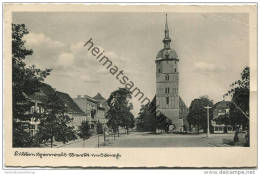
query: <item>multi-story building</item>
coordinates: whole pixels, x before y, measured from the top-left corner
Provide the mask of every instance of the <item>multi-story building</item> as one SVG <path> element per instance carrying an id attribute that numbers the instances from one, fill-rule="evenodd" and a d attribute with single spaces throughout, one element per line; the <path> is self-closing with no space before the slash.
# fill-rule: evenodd
<path id="1" fill-rule="evenodd" d="M 79 127 L 83 121 L 87 121 L 88 119 L 88 117 L 80 108 L 73 100 L 69 95 L 69 94 L 57 91 L 56 92 L 57 96 L 61 99 L 65 106 L 67 111 L 66 110 L 66 114 L 72 119 L 72 122 L 68 124 L 76 129 L 79 129 Z"/>
<path id="2" fill-rule="evenodd" d="M 92 129 L 94 129 L 95 128 L 97 123 L 99 122 L 102 124 L 106 124 L 107 120 L 106 122 L 105 114 L 107 110 L 107 106 L 106 101 L 99 93 L 94 97 L 93 98 L 87 95 L 82 95 L 84 96 L 79 95 L 75 98 L 73 99 L 75 102 L 86 115 L 87 116 L 87 120 L 89 123 Z"/>
<path id="3" fill-rule="evenodd" d="M 234 128 L 230 125 L 226 125 L 225 123 L 218 120 L 221 116 L 223 122 L 223 118 L 229 119 L 229 115 L 230 107 L 231 102 L 229 101 L 223 101 L 225 100 L 218 102 L 214 105 L 213 112 L 213 118 L 211 122 L 212 127 L 213 131 L 213 133 L 230 133 L 234 132 L 235 128 Z"/>
<path id="4" fill-rule="evenodd" d="M 31 134 L 31 135 L 35 135 L 38 129 L 38 125 L 40 124 L 40 121 L 37 116 L 48 113 L 48 109 L 46 109 L 46 104 L 50 95 L 55 93 L 55 90 L 49 85 L 45 83 L 41 83 L 39 89 L 40 90 L 34 93 L 34 94 L 27 97 L 30 102 L 31 102 L 31 106 L 30 111 L 27 112 L 28 115 L 29 113 L 30 119 L 29 126 L 29 130 Z M 26 122 L 25 120 L 24 122 Z"/>
<path id="5" fill-rule="evenodd" d="M 99 93 L 97 93 L 97 95 L 92 98 L 97 101 L 99 105 L 98 104 L 97 116 L 97 120 L 98 120 L 102 123 L 106 124 L 107 122 L 107 120 L 105 116 L 107 111 L 109 110 L 109 107 L 107 103 L 105 98 Z"/>
<path id="6" fill-rule="evenodd" d="M 72 99 L 68 94 L 62 92 L 56 91 L 50 85 L 43 83 L 42 82 L 39 88 L 39 91 L 34 93 L 33 95 L 28 96 L 24 94 L 27 99 L 29 102 L 31 107 L 29 108 L 31 109 L 26 112 L 26 115 L 28 115 L 28 120 L 20 121 L 18 122 L 22 122 L 25 130 L 31 133 L 31 135 L 35 135 L 37 131 L 40 121 L 37 116 L 44 114 L 48 114 L 48 110 L 46 106 L 46 105 L 50 99 L 50 95 L 56 94 L 61 100 L 64 104 L 66 108 L 66 113 L 69 117 L 73 119 L 71 123 L 68 124 L 72 126 L 74 126 L 76 130 L 81 125 L 82 121 L 83 121 L 87 120 L 87 116 L 85 114 Z"/>

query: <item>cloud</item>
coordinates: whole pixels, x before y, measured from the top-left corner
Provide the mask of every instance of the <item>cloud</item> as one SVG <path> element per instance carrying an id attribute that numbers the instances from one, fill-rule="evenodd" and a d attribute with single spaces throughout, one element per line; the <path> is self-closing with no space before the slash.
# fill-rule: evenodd
<path id="1" fill-rule="evenodd" d="M 34 64 L 38 67 L 43 69 L 44 68 L 50 68 L 55 69 L 60 64 L 56 64 L 61 54 L 61 53 L 66 52 L 66 45 L 63 43 L 59 41 L 55 40 L 48 36 L 42 33 L 34 33 L 32 32 L 27 35 L 24 36 L 24 40 L 26 41 L 25 46 L 26 48 L 34 50 L 33 51 L 33 55 L 29 57 L 26 61 L 29 64 Z"/>
<path id="2" fill-rule="evenodd" d="M 85 80 L 84 83 L 100 83 L 100 81 L 98 80 Z"/>
<path id="3" fill-rule="evenodd" d="M 211 63 L 201 62 L 196 62 L 195 61 L 193 70 L 194 72 L 205 73 L 216 73 L 225 71 L 226 69 L 223 65 L 209 64 Z"/>
<path id="4" fill-rule="evenodd" d="M 108 52 L 105 52 L 105 54 L 108 58 L 109 56 L 109 58 L 113 63 L 119 67 L 124 67 L 126 63 L 126 59 L 119 55 L 114 52 L 110 51 L 106 51 Z"/>
<path id="5" fill-rule="evenodd" d="M 32 32 L 30 33 L 23 38 L 26 40 L 26 45 L 30 47 L 35 46 L 44 45 L 50 48 L 59 48 L 64 47 L 64 44 L 62 42 L 58 41 L 56 41 L 54 40 L 42 33 L 34 33 Z"/>
<path id="6" fill-rule="evenodd" d="M 85 50 L 86 48 L 84 46 L 84 41 L 80 41 L 75 43 L 74 43 L 70 45 L 70 50 L 71 52 L 76 54 L 81 52 Z"/>
<path id="7" fill-rule="evenodd" d="M 74 61 L 74 59 L 75 59 L 73 54 L 71 53 L 61 53 L 59 56 L 57 61 L 58 65 L 60 65 L 64 67 L 68 67 L 72 65 Z"/>

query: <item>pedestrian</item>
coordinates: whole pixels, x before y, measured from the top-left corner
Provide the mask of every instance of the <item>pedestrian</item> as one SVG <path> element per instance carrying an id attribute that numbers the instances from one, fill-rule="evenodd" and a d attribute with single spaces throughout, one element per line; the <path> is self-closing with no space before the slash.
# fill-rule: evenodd
<path id="1" fill-rule="evenodd" d="M 248 128 L 246 128 L 245 139 L 245 146 L 249 146 L 249 132 Z"/>
<path id="2" fill-rule="evenodd" d="M 239 141 L 238 135 L 239 131 L 239 130 L 240 129 L 236 128 L 234 139 L 234 141 L 235 143 Z"/>

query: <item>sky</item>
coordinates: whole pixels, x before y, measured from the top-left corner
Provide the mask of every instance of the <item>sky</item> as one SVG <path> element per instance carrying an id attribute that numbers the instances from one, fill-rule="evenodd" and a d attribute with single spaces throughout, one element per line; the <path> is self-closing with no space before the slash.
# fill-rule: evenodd
<path id="1" fill-rule="evenodd" d="M 109 97 L 110 93 L 122 86 L 116 78 L 110 74 L 108 70 L 97 61 L 84 46 L 84 42 L 91 38 L 95 45 L 99 46 L 115 65 L 126 74 L 143 93 L 150 99 L 154 97 L 156 89 L 155 78 L 155 61 L 157 53 L 163 48 L 162 40 L 164 36 L 165 17 L 165 13 L 148 13 L 100 12 L 96 13 L 92 12 L 47 12 L 43 13 L 35 12 L 17 12 L 13 14 L 13 23 L 26 25 L 30 33 L 23 38 L 26 40 L 25 46 L 32 49 L 35 52 L 25 60 L 28 65 L 35 65 L 39 68 L 53 68 L 51 75 L 46 78 L 45 82 L 49 84 L 58 91 L 67 92 L 73 99 L 78 95 L 84 95 L 95 96 L 99 91 L 105 98 Z M 188 107 L 193 99 L 206 95 L 216 103 L 221 100 L 229 88 L 231 83 L 240 78 L 240 74 L 245 66 L 249 66 L 249 20 L 247 14 L 239 13 L 168 13 L 168 24 L 172 41 L 171 46 L 177 53 L 179 58 L 179 94 Z M 141 105 L 137 98 L 133 97 L 132 102 L 134 106 L 133 113 L 137 114 Z"/>

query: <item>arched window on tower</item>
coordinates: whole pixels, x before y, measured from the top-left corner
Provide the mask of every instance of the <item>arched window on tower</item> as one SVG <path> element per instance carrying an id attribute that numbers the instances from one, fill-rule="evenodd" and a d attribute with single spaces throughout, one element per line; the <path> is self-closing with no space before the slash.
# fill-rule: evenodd
<path id="1" fill-rule="evenodd" d="M 168 106 L 169 102 L 169 97 L 166 97 L 166 103 Z"/>
<path id="2" fill-rule="evenodd" d="M 169 80 L 169 75 L 167 74 L 166 73 L 165 80 Z"/>
<path id="3" fill-rule="evenodd" d="M 174 72 L 176 72 L 176 68 L 174 68 Z"/>
<path id="4" fill-rule="evenodd" d="M 169 87 L 165 88 L 165 93 L 168 94 L 169 94 Z"/>

